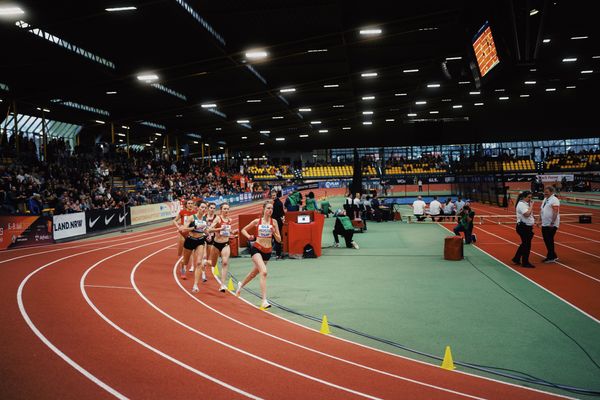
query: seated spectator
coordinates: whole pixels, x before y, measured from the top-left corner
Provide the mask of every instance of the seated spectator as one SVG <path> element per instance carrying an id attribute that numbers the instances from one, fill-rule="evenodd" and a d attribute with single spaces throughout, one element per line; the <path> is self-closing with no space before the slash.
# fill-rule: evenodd
<path id="1" fill-rule="evenodd" d="M 304 209 L 307 211 L 318 211 L 318 207 L 317 202 L 316 202 L 314 193 L 312 192 L 313 191 L 309 192 L 306 200 Z"/>
<path id="2" fill-rule="evenodd" d="M 412 205 L 413 211 L 414 216 L 417 218 L 417 221 L 424 221 L 426 217 L 425 214 L 426 203 L 422 200 L 422 196 L 419 195 Z"/>
<path id="3" fill-rule="evenodd" d="M 451 217 L 455 215 L 456 213 L 456 207 L 451 198 L 447 198 L 447 199 L 443 207 L 443 213 L 445 217 Z"/>
<path id="4" fill-rule="evenodd" d="M 360 249 L 357 243 L 353 241 L 354 228 L 350 219 L 346 214 L 345 210 L 338 210 L 335 214 L 336 219 L 333 232 L 334 240 L 334 247 L 339 247 L 339 240 L 338 235 L 342 235 L 344 237 L 346 246 L 347 248 L 351 248 Z"/>
<path id="5" fill-rule="evenodd" d="M 28 202 L 27 207 L 31 215 L 41 215 L 42 211 L 42 208 L 41 197 L 38 193 L 34 193 L 28 200 Z"/>
<path id="6" fill-rule="evenodd" d="M 429 207 L 429 213 L 432 221 L 439 221 L 442 219 L 438 217 L 441 215 L 442 205 L 438 200 L 437 196 L 433 196 L 433 200 L 430 202 Z"/>

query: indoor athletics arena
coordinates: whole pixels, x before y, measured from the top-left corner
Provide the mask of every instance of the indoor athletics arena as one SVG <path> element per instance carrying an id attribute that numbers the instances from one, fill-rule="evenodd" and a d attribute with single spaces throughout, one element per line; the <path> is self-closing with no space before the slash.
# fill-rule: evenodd
<path id="1" fill-rule="evenodd" d="M 0 0 L 0 375 L 0 399 L 501 399 L 600 398 L 600 147 L 597 94 L 600 88 L 600 26 L 589 2 L 565 0 L 446 1 L 262 0 L 111 0 L 77 1 Z"/>

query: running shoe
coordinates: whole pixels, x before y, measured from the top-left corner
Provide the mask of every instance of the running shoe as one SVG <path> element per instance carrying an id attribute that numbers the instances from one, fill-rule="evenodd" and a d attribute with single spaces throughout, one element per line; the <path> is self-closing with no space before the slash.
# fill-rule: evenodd
<path id="1" fill-rule="evenodd" d="M 351 243 L 353 248 L 358 250 L 359 249 L 359 245 L 355 242 L 354 241 Z"/>
<path id="2" fill-rule="evenodd" d="M 559 261 L 559 258 L 557 257 L 553 258 L 547 258 L 542 261 L 544 263 L 555 263 Z"/>
<path id="3" fill-rule="evenodd" d="M 261 304 L 260 308 L 264 310 L 265 309 L 267 309 L 271 307 L 271 304 L 267 302 L 269 301 L 265 301 Z"/>
<path id="4" fill-rule="evenodd" d="M 194 285 L 192 289 L 192 293 L 198 293 L 199 291 L 199 289 L 197 285 Z"/>
<path id="5" fill-rule="evenodd" d="M 202 282 L 206 282 L 207 280 L 205 271 L 202 271 Z"/>
<path id="6" fill-rule="evenodd" d="M 535 266 L 533 264 L 529 263 L 524 263 L 523 262 L 522 267 L 527 268 L 535 268 Z"/>
<path id="7" fill-rule="evenodd" d="M 195 271 L 194 270 L 194 266 L 191 266 L 189 270 L 191 272 Z"/>
<path id="8" fill-rule="evenodd" d="M 520 260 L 513 258 L 512 260 L 511 258 L 512 264 L 516 265 L 520 265 L 521 264 Z"/>
<path id="9" fill-rule="evenodd" d="M 180 277 L 182 280 L 186 280 L 187 278 L 186 274 L 186 270 L 185 267 L 182 267 L 180 271 Z"/>
<path id="10" fill-rule="evenodd" d="M 219 289 L 220 292 L 225 292 L 227 291 L 227 287 L 225 285 L 221 285 Z"/>
<path id="11" fill-rule="evenodd" d="M 242 283 L 240 282 L 238 282 L 237 287 L 237 291 L 236 289 L 235 295 L 236 297 L 240 297 L 242 288 Z"/>
<path id="12" fill-rule="evenodd" d="M 477 242 L 477 238 L 476 234 L 472 234 L 472 240 L 471 238 L 472 243 L 476 243 Z"/>
<path id="13" fill-rule="evenodd" d="M 334 243 L 333 247 L 338 248 L 340 247 L 340 244 L 338 243 Z"/>

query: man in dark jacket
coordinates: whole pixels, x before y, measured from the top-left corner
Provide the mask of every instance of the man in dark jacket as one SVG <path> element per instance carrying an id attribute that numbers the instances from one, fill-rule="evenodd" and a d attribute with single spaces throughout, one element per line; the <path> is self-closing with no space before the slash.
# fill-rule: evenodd
<path id="1" fill-rule="evenodd" d="M 283 221 L 285 217 L 285 213 L 283 205 L 281 198 L 282 194 L 281 191 L 276 191 L 276 197 L 273 203 L 273 211 L 272 218 L 276 220 L 277 224 L 278 224 L 279 232 L 282 233 Z M 282 259 L 282 251 L 283 247 L 282 243 L 275 241 L 275 248 L 277 259 Z"/>

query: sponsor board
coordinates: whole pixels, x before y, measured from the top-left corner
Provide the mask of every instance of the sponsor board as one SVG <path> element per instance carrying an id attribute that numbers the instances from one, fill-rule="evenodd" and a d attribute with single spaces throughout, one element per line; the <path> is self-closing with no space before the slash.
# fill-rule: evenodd
<path id="1" fill-rule="evenodd" d="M 302 191 L 300 190 L 314 189 L 318 189 L 319 187 L 319 182 L 315 182 L 311 183 L 303 183 L 296 186 L 297 190 Z"/>
<path id="2" fill-rule="evenodd" d="M 92 210 L 86 211 L 85 222 L 86 228 L 88 233 L 97 232 L 119 228 L 125 226 L 125 222 L 129 226 L 131 223 L 130 210 L 125 211 L 122 209 L 112 209 L 108 210 L 100 209 L 98 210 Z"/>
<path id="3" fill-rule="evenodd" d="M 568 182 L 573 182 L 574 180 L 574 174 L 544 174 L 542 175 L 537 175 L 537 179 L 542 181 L 540 182 L 561 182 L 564 177 Z"/>
<path id="4" fill-rule="evenodd" d="M 58 215 L 52 217 L 53 227 L 53 238 L 56 240 L 77 236 L 84 235 L 87 233 L 86 224 L 86 213 L 82 212 L 77 213 Z"/>
<path id="5" fill-rule="evenodd" d="M 25 246 L 32 246 L 52 243 L 52 221 L 50 217 L 44 216 L 0 216 L 0 250 Z"/>
<path id="6" fill-rule="evenodd" d="M 131 220 L 131 225 L 136 225 L 176 217 L 180 210 L 181 204 L 177 201 L 173 201 L 171 202 L 166 202 L 132 207 L 130 208 Z"/>

